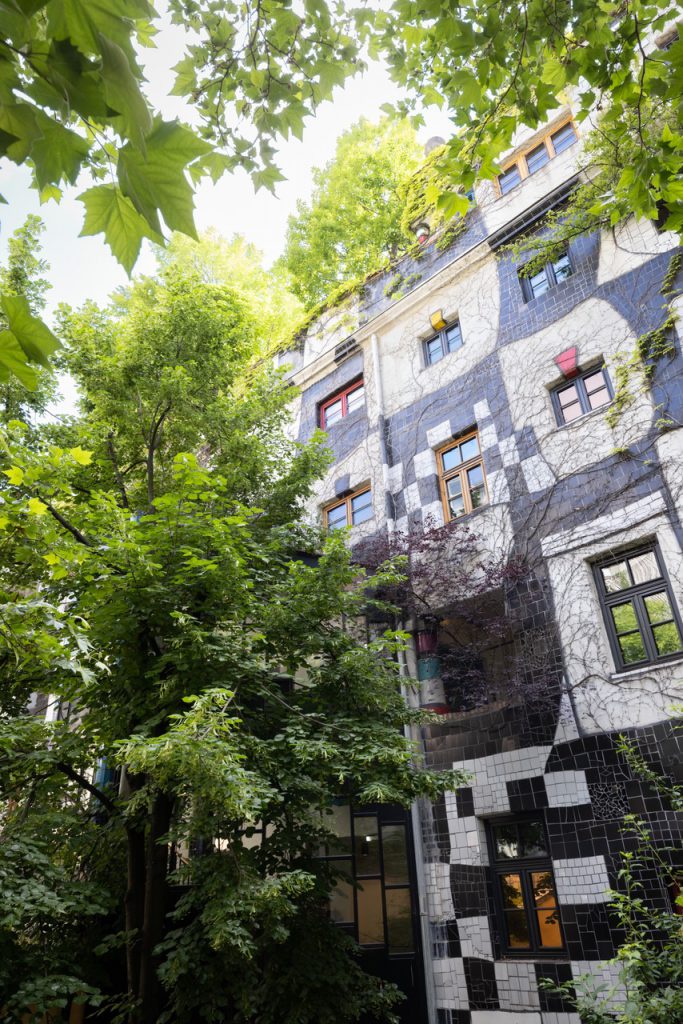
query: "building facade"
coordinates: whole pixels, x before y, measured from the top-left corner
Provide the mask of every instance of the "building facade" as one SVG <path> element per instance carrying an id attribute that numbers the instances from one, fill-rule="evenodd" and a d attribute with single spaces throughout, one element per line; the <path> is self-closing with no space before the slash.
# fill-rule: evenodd
<path id="1" fill-rule="evenodd" d="M 628 222 L 615 230 L 577 238 L 553 261 L 527 276 L 508 247 L 520 234 L 542 230 L 545 213 L 563 202 L 581 177 L 583 139 L 566 106 L 543 128 L 520 137 L 498 181 L 481 185 L 460 230 L 427 238 L 419 250 L 322 315 L 280 360 L 297 389 L 292 428 L 302 442 L 322 427 L 335 458 L 309 509 L 330 529 L 345 527 L 361 561 L 374 549 L 407 553 L 412 593 L 404 624 L 413 637 L 404 672 L 422 682 L 408 697 L 439 713 L 419 736 L 428 765 L 466 770 L 469 783 L 435 805 L 416 808 L 407 826 L 410 861 L 411 925 L 406 927 L 405 879 L 392 882 L 392 848 L 375 809 L 355 810 L 343 827 L 378 851 L 370 871 L 357 858 L 348 866 L 359 882 L 333 908 L 333 915 L 360 940 L 372 968 L 399 982 L 410 995 L 405 1020 L 435 1024 L 577 1024 L 578 1016 L 539 983 L 546 977 L 560 982 L 588 973 L 611 983 L 615 969 L 606 964 L 621 939 L 610 918 L 607 896 L 631 840 L 622 829 L 626 813 L 643 815 L 661 847 L 681 846 L 681 820 L 629 766 L 618 739 L 624 735 L 651 767 L 683 782 L 683 741 L 673 721 L 683 696 L 683 356 L 675 329 L 652 335 L 680 304 L 676 236 L 652 223 Z M 672 898 L 662 878 L 644 866 L 640 874 L 653 903 L 667 908 Z M 393 842 L 402 818 L 389 816 Z"/>

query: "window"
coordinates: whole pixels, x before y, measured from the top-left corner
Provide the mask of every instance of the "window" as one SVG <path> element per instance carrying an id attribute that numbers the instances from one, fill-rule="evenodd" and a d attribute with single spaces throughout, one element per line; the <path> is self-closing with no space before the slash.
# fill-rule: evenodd
<path id="1" fill-rule="evenodd" d="M 447 521 L 469 513 L 488 502 L 486 483 L 479 442 L 478 433 L 474 432 L 456 441 L 438 452 L 442 495 Z"/>
<path id="2" fill-rule="evenodd" d="M 337 529 L 352 525 L 357 525 L 371 518 L 373 513 L 371 490 L 369 487 L 349 495 L 340 501 L 327 506 L 324 510 L 324 518 L 326 529 Z"/>
<path id="3" fill-rule="evenodd" d="M 573 271 L 569 255 L 565 252 L 555 260 L 547 263 L 538 271 L 534 274 L 525 275 L 520 269 L 519 276 L 525 301 L 528 302 L 542 295 L 551 288 L 556 286 L 572 275 Z"/>
<path id="4" fill-rule="evenodd" d="M 612 386 L 607 370 L 603 365 L 583 373 L 575 378 L 569 383 L 561 385 L 552 391 L 552 398 L 558 425 L 564 425 L 609 403 L 613 396 Z"/>
<path id="5" fill-rule="evenodd" d="M 351 808 L 347 803 L 333 806 L 331 816 L 326 816 L 323 823 L 337 838 L 320 849 L 319 854 L 339 874 L 328 903 L 331 920 L 352 932 L 361 946 L 385 948 L 389 954 L 409 954 L 415 950 L 413 927 L 413 903 L 411 893 L 408 860 L 408 840 L 404 816 L 400 810 L 387 807 L 378 812 Z"/>
<path id="6" fill-rule="evenodd" d="M 327 429 L 332 425 L 363 406 L 365 401 L 363 379 L 354 382 L 335 394 L 320 405 L 319 412 L 319 421 L 321 429 Z"/>
<path id="7" fill-rule="evenodd" d="M 681 653 L 683 648 L 680 618 L 673 599 L 657 544 L 598 563 L 594 568 L 608 634 L 618 670 L 645 664 L 651 664 Z"/>
<path id="8" fill-rule="evenodd" d="M 425 363 L 431 365 L 437 362 L 449 353 L 454 351 L 462 346 L 462 336 L 460 326 L 458 320 L 438 333 L 439 334 L 424 343 Z"/>
<path id="9" fill-rule="evenodd" d="M 556 953 L 564 948 L 559 909 L 544 823 L 540 817 L 505 821 L 489 826 L 489 839 L 496 900 L 501 925 L 502 945 L 506 953 Z"/>
<path id="10" fill-rule="evenodd" d="M 518 156 L 514 163 L 498 176 L 498 186 L 501 195 L 505 195 L 518 185 L 522 180 L 535 173 L 542 168 L 553 158 L 563 152 L 575 143 L 578 137 L 573 121 L 568 121 L 558 129 L 546 134 L 542 141 Z"/>

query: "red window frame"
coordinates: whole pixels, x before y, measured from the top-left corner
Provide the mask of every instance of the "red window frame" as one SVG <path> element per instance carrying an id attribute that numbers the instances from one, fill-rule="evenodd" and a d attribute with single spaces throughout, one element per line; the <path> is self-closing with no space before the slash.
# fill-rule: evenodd
<path id="1" fill-rule="evenodd" d="M 349 395 L 364 386 L 364 378 L 360 377 L 344 388 L 336 392 L 319 405 L 319 424 L 322 429 L 326 429 L 326 412 L 327 408 L 341 400 L 342 406 L 341 419 L 345 418 L 348 414 L 348 399 Z"/>

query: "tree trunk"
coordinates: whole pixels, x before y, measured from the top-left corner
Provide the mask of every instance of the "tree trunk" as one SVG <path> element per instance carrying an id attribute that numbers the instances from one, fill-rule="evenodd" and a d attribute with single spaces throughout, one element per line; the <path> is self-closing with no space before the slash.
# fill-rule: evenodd
<path id="1" fill-rule="evenodd" d="M 131 1000 L 137 1000 L 139 994 L 140 976 L 140 966 L 145 897 L 145 858 L 146 854 L 144 829 L 127 828 L 127 889 L 124 902 L 125 910 L 125 925 L 128 936 L 126 951 L 128 993 Z M 140 1018 L 138 1010 L 132 1010 L 129 1016 L 129 1024 L 139 1024 Z"/>
<path id="2" fill-rule="evenodd" d="M 164 936 L 167 907 L 167 844 L 158 841 L 169 832 L 173 801 L 164 793 L 155 795 L 146 842 L 146 867 L 144 901 L 144 915 L 140 956 L 139 987 L 138 991 L 140 1002 L 140 1024 L 155 1024 L 162 1009 L 161 987 L 157 975 L 158 958 L 154 954 L 154 949 Z"/>

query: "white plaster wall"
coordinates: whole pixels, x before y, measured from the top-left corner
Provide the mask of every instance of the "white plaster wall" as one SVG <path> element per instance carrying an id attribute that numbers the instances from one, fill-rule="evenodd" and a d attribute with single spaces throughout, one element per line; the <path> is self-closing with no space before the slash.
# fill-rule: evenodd
<path id="1" fill-rule="evenodd" d="M 675 232 L 666 231 L 658 232 L 652 220 L 632 218 L 608 232 L 602 232 L 597 280 L 600 285 L 613 280 L 628 272 L 637 268 L 656 254 L 674 250 L 678 244 L 678 238 Z"/>

